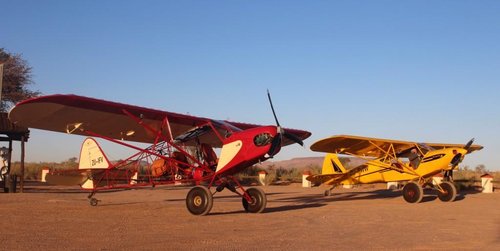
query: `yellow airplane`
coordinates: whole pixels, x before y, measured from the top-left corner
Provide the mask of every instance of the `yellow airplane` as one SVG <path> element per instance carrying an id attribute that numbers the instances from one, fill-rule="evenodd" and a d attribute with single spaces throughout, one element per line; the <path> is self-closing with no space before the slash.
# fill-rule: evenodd
<path id="1" fill-rule="evenodd" d="M 345 135 L 339 135 L 320 140 L 311 145 L 311 150 L 319 152 L 326 152 L 322 169 L 322 174 L 308 176 L 308 180 L 314 183 L 320 183 L 333 186 L 325 192 L 325 196 L 331 195 L 331 190 L 340 185 L 347 185 L 407 181 L 403 188 L 403 198 L 410 203 L 419 203 L 423 197 L 423 185 L 429 185 L 438 191 L 438 198 L 442 201 L 449 202 L 455 199 L 457 192 L 452 180 L 452 170 L 462 161 L 466 154 L 483 149 L 482 145 L 472 145 L 474 139 L 470 140 L 466 145 L 433 143 L 422 143 L 364 137 Z M 347 170 L 339 158 L 339 154 L 357 157 L 364 160 L 363 164 Z M 432 177 L 439 173 L 444 173 L 444 181 L 439 184 L 432 184 Z"/>

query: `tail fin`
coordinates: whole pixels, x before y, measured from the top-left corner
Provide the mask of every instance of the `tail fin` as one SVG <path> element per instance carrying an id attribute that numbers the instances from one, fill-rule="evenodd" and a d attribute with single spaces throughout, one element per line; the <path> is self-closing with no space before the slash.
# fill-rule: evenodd
<path id="1" fill-rule="evenodd" d="M 104 153 L 101 148 L 96 141 L 92 138 L 86 138 L 82 145 L 79 162 L 79 169 L 106 169 L 111 167 L 111 164 Z"/>
<path id="2" fill-rule="evenodd" d="M 346 173 L 346 169 L 345 168 L 340 161 L 337 155 L 338 154 L 328 153 L 325 157 L 323 162 L 322 173 L 323 174 L 337 174 Z"/>
<path id="3" fill-rule="evenodd" d="M 82 145 L 79 162 L 79 169 L 107 169 L 111 167 L 111 164 L 104 153 L 101 148 L 96 141 L 92 138 L 86 138 Z M 80 186 L 84 189 L 93 189 L 95 185 L 93 179 L 86 179 L 86 181 Z"/>

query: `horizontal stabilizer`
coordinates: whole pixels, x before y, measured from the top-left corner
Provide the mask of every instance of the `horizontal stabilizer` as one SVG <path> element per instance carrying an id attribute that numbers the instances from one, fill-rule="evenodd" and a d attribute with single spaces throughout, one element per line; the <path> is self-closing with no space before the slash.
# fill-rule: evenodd
<path id="1" fill-rule="evenodd" d="M 79 175 L 64 175 L 50 174 L 50 173 L 46 175 L 46 181 L 50 184 L 54 185 L 71 186 L 80 185 L 84 183 L 88 178 L 87 176 L 83 174 Z"/>
<path id="2" fill-rule="evenodd" d="M 324 183 L 328 181 L 337 179 L 346 176 L 343 174 L 323 174 L 319 175 L 313 175 L 309 176 L 306 178 L 307 180 L 312 182 L 313 183 Z"/>

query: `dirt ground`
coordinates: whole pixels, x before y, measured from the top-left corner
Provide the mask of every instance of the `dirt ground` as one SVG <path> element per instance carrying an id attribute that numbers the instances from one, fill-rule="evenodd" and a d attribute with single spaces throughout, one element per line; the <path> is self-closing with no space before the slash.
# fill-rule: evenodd
<path id="1" fill-rule="evenodd" d="M 500 194 L 463 193 L 452 203 L 442 203 L 429 190 L 422 203 L 410 204 L 405 202 L 398 191 L 385 190 L 383 185 L 361 187 L 350 189 L 337 189 L 332 197 L 323 197 L 323 187 L 303 188 L 298 184 L 263 187 L 268 199 L 267 207 L 263 214 L 249 214 L 244 212 L 240 198 L 227 191 L 215 195 L 214 205 L 210 214 L 206 216 L 193 216 L 186 209 L 185 200 L 189 187 L 170 187 L 98 193 L 95 197 L 102 201 L 95 207 L 90 206 L 85 194 L 77 189 L 66 189 L 28 184 L 24 193 L 0 193 L 0 250 L 150 250 L 154 249 L 171 250 L 356 250 L 364 249 L 463 250 L 500 250 Z"/>

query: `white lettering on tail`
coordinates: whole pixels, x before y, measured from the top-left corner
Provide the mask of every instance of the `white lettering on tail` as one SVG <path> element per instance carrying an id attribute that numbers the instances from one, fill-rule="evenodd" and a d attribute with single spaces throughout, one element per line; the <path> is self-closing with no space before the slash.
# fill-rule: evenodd
<path id="1" fill-rule="evenodd" d="M 82 145 L 80 156 L 79 169 L 106 169 L 111 166 L 107 158 L 102 150 L 96 141 L 92 138 L 86 138 Z"/>

